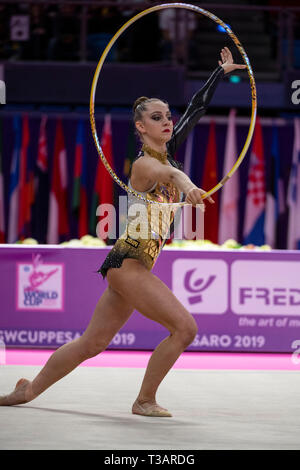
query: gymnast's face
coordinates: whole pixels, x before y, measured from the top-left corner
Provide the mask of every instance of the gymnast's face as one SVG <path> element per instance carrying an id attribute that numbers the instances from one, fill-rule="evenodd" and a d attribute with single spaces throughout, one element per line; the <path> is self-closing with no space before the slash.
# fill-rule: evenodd
<path id="1" fill-rule="evenodd" d="M 136 122 L 136 126 L 142 138 L 145 143 L 153 141 L 161 143 L 167 143 L 171 138 L 173 130 L 173 123 L 170 110 L 168 104 L 165 103 L 159 100 L 156 101 L 153 101 L 147 104 L 147 107 L 142 116 L 142 120 Z"/>

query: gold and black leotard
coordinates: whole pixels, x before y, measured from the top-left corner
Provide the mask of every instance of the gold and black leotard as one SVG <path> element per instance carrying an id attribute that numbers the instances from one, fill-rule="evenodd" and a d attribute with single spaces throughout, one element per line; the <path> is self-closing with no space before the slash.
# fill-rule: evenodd
<path id="1" fill-rule="evenodd" d="M 170 204 L 152 204 L 144 202 L 132 194 L 128 193 L 128 212 L 126 229 L 116 242 L 98 271 L 105 278 L 109 268 L 120 268 L 124 259 L 129 258 L 138 259 L 148 270 L 152 269 L 166 241 L 173 232 L 175 213 L 170 211 L 171 204 L 183 200 L 183 196 L 172 183 L 156 182 L 148 191 L 139 193 L 146 198 Z M 207 109 L 217 85 L 224 74 L 223 68 L 219 65 L 202 88 L 192 98 L 184 114 L 174 126 L 172 137 L 167 144 L 167 159 L 166 163 L 182 170 L 182 165 L 173 158 L 178 148 Z M 133 189 L 130 182 L 131 169 L 130 168 L 128 187 Z M 142 150 L 132 163 L 143 155 Z M 135 204 L 140 204 L 140 211 L 138 212 Z M 132 207 L 136 210 L 131 211 Z"/>

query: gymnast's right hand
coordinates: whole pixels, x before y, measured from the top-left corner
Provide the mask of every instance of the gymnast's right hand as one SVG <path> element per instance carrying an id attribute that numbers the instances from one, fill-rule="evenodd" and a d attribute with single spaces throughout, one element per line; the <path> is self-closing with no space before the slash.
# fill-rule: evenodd
<path id="1" fill-rule="evenodd" d="M 198 186 L 194 186 L 187 192 L 186 196 L 185 201 L 187 204 L 191 204 L 195 207 L 198 203 L 200 205 L 201 209 L 201 210 L 205 211 L 205 204 L 202 196 L 207 192 L 202 189 L 197 187 Z M 211 204 L 215 203 L 215 202 L 209 195 L 208 200 Z"/>

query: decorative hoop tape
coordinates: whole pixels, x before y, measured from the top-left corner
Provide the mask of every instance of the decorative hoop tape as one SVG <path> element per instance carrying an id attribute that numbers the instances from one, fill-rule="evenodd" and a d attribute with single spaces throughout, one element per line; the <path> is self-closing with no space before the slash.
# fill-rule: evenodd
<path id="1" fill-rule="evenodd" d="M 124 189 L 127 193 L 131 193 L 144 202 L 156 204 L 165 204 L 145 198 L 130 188 L 119 179 L 110 166 L 107 161 L 100 145 L 96 130 L 94 111 L 95 95 L 96 88 L 101 70 L 107 55 L 116 41 L 127 28 L 139 19 L 150 13 L 169 8 L 179 8 L 189 10 L 204 15 L 217 23 L 223 27 L 231 38 L 238 49 L 246 65 L 250 81 L 252 101 L 252 108 L 251 119 L 248 134 L 243 148 L 237 160 L 232 168 L 224 178 L 214 187 L 201 196 L 203 200 L 213 194 L 225 184 L 235 172 L 238 168 L 243 160 L 249 147 L 253 134 L 255 125 L 257 105 L 256 88 L 253 72 L 248 58 L 245 51 L 240 42 L 229 26 L 225 24 L 222 20 L 213 14 L 199 7 L 190 4 L 178 3 L 170 3 L 155 6 L 147 9 L 139 13 L 125 23 L 112 38 L 103 52 L 96 69 L 92 84 L 90 96 L 90 119 L 93 137 L 95 142 L 98 153 L 104 165 L 116 183 Z M 181 202 L 179 203 L 174 203 L 171 205 L 182 206 L 187 203 Z"/>

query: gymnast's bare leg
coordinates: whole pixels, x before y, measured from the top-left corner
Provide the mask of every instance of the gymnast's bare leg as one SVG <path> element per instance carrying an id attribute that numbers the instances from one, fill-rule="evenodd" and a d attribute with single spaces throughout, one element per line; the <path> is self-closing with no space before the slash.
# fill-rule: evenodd
<path id="1" fill-rule="evenodd" d="M 15 390 L 9 395 L 0 398 L 0 405 L 8 406 L 26 403 L 34 399 L 49 387 L 69 373 L 85 360 L 94 356 L 106 349 L 111 340 L 130 316 L 133 310 L 133 306 L 110 287 L 108 286 L 98 302 L 91 320 L 84 334 L 79 338 L 62 346 L 53 353 L 41 371 L 32 382 L 25 379 L 20 379 L 17 383 Z"/>
<path id="2" fill-rule="evenodd" d="M 69 373 L 83 361 L 98 354 L 106 348 L 113 337 L 127 320 L 135 308 L 147 317 L 162 324 L 170 331 L 170 335 L 158 345 L 150 358 L 140 390 L 132 408 L 132 413 L 150 416 L 172 416 L 169 412 L 156 404 L 156 392 L 161 382 L 180 355 L 193 340 L 197 331 L 197 326 L 193 318 L 182 305 L 167 286 L 148 270 L 138 261 L 131 259 L 125 259 L 121 268 L 112 268 L 108 270 L 107 278 L 109 285 L 97 304 L 93 317 L 84 334 L 79 338 L 63 346 L 53 353 L 44 367 L 32 382 L 21 378 L 12 394 L 0 398 L 0 405 L 8 406 L 26 403 L 34 399 L 49 387 Z"/>
<path id="3" fill-rule="evenodd" d="M 195 320 L 164 283 L 138 261 L 131 259 L 125 261 L 127 272 L 126 276 L 119 277 L 117 268 L 113 268 L 108 271 L 108 281 L 113 288 L 135 305 L 136 309 L 145 316 L 163 325 L 170 331 L 170 335 L 159 344 L 151 356 L 146 371 L 138 396 L 132 407 L 132 413 L 153 416 L 172 416 L 169 412 L 156 403 L 156 392 L 161 382 L 181 354 L 193 340 L 198 330 Z"/>

